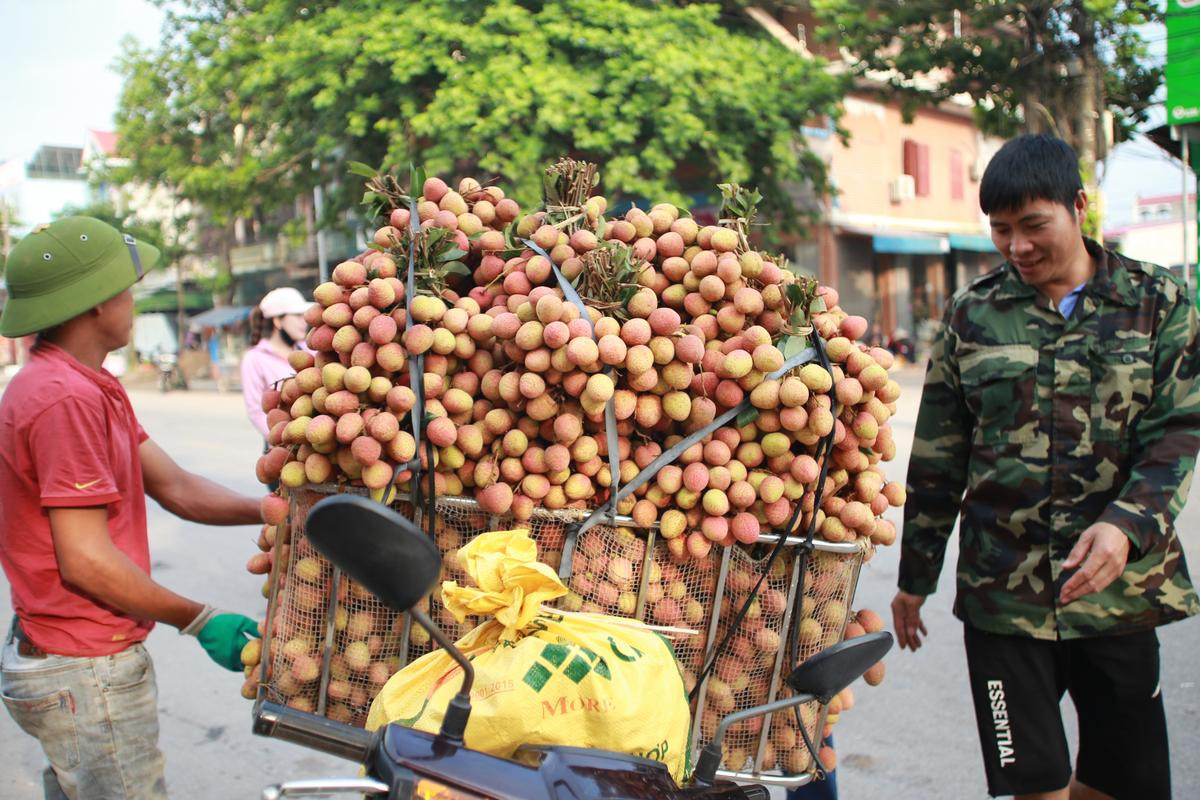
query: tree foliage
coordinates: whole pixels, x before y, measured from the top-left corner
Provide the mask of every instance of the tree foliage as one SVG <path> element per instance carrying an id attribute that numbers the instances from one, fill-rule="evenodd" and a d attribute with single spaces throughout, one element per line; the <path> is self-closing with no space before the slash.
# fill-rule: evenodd
<path id="1" fill-rule="evenodd" d="M 849 50 L 857 60 L 857 72 L 884 72 L 890 93 L 904 101 L 910 111 L 918 104 L 938 103 L 962 92 L 972 97 L 981 127 L 994 134 L 1009 135 L 1021 130 L 1054 132 L 1075 146 L 1080 155 L 1104 158 L 1103 110 L 1112 112 L 1118 138 L 1146 119 L 1146 112 L 1162 79 L 1162 70 L 1148 59 L 1148 46 L 1136 27 L 1163 18 L 1158 4 L 1125 0 L 1052 0 L 949 2 L 938 0 L 812 0 L 814 11 L 827 21 L 818 34 Z M 921 84 L 920 78 L 937 76 L 936 85 Z"/>
<path id="2" fill-rule="evenodd" d="M 118 119 L 122 153 L 132 159 L 133 176 L 170 183 L 188 198 L 203 204 L 218 221 L 286 204 L 318 183 L 341 178 L 325 221 L 358 201 L 362 183 L 346 176 L 346 162 L 424 167 L 430 175 L 496 177 L 525 205 L 538 202 L 543 168 L 563 154 L 600 163 L 603 191 L 607 196 L 693 203 L 698 190 L 716 201 L 716 182 L 733 181 L 760 187 L 764 209 L 794 222 L 796 212 L 787 192 L 800 182 L 824 189 L 824 164 L 804 147 L 800 126 L 834 118 L 844 85 L 814 62 L 797 59 L 734 9 L 708 4 L 620 0 L 446 0 L 434 3 L 375 0 L 294 2 L 289 0 L 186 0 L 169 8 L 161 42 L 153 51 L 128 50 L 121 66 L 127 78 Z"/>
<path id="3" fill-rule="evenodd" d="M 58 212 L 52 215 L 55 220 L 70 216 L 86 216 L 95 218 L 107 223 L 115 228 L 155 247 L 163 252 L 164 246 L 164 238 L 161 226 L 143 221 L 131 210 L 120 210 L 109 200 L 100 200 L 83 206 L 67 206 Z M 166 263 L 165 258 L 160 262 L 160 266 Z"/>

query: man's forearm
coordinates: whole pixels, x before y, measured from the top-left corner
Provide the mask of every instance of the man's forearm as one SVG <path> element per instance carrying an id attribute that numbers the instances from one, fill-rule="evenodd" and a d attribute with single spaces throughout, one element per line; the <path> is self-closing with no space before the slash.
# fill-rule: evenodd
<path id="1" fill-rule="evenodd" d="M 942 569 L 948 542 L 958 515 L 958 498 L 952 500 L 944 492 L 937 503 L 919 492 L 911 492 L 907 497 L 905 519 L 901 540 L 897 585 L 901 590 L 914 595 L 925 596 L 934 592 Z"/>
<path id="2" fill-rule="evenodd" d="M 260 500 L 228 489 L 210 480 L 188 472 L 187 479 L 178 486 L 173 486 L 168 497 L 163 499 L 163 506 L 173 514 L 189 521 L 214 525 L 231 525 L 256 524 L 261 523 Z"/>
<path id="3" fill-rule="evenodd" d="M 1194 470 L 1198 440 L 1194 429 L 1179 429 L 1147 449 L 1131 471 L 1131 476 L 1116 499 L 1106 508 L 1097 521 L 1111 524 L 1122 530 L 1130 539 L 1138 556 L 1147 552 L 1170 530 L 1187 497 Z"/>
<path id="4" fill-rule="evenodd" d="M 203 604 L 185 598 L 156 583 L 121 551 L 114 546 L 77 551 L 68 558 L 60 558 L 60 570 L 64 581 L 97 600 L 135 617 L 169 624 L 181 629 L 193 620 L 204 608 Z"/>
<path id="5" fill-rule="evenodd" d="M 959 514 L 967 479 L 971 429 L 961 404 L 953 392 L 943 385 L 927 383 L 919 412 L 907 476 L 907 495 L 904 512 L 898 585 L 901 590 L 914 595 L 927 595 L 934 592 L 943 564 L 947 544 Z"/>
<path id="6" fill-rule="evenodd" d="M 1162 326 L 1155 362 L 1155 383 L 1150 404 L 1137 420 L 1132 430 L 1132 461 L 1126 482 L 1115 499 L 1097 521 L 1111 523 L 1125 532 L 1139 553 L 1146 553 L 1166 534 L 1184 505 L 1200 448 L 1200 363 L 1195 323 L 1189 301 L 1184 296 L 1171 311 Z"/>

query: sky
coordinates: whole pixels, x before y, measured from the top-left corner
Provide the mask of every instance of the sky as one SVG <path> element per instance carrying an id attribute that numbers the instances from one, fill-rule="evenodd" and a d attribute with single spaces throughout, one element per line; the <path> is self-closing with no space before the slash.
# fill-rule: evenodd
<path id="1" fill-rule="evenodd" d="M 163 13 L 144 0 L 0 0 L 0 161 L 15 158 L 27 159 L 43 144 L 82 146 L 86 129 L 111 130 L 122 81 L 112 67 L 121 51 L 121 39 L 129 34 L 146 46 L 156 43 Z"/>
<path id="2" fill-rule="evenodd" d="M 157 43 L 163 12 L 144 0 L 0 0 L 0 125 L 0 162 L 15 157 L 26 161 L 43 144 L 82 146 L 86 129 L 111 130 L 121 82 L 113 66 L 120 53 L 122 37 L 131 36 L 146 47 Z M 1134 197 L 1178 193 L 1181 187 L 1181 168 L 1145 140 L 1121 144 L 1107 164 L 1104 181 L 1107 227 L 1131 222 Z M 1152 31 L 1147 33 L 1157 44 L 1163 35 Z M 1194 180 L 1189 183 L 1189 191 L 1194 191 Z"/>

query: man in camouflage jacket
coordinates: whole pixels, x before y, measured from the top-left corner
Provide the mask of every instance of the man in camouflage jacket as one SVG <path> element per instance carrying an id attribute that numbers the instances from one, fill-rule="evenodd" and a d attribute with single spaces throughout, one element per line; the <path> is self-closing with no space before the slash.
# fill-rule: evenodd
<path id="1" fill-rule="evenodd" d="M 969 663 L 991 793 L 1064 798 L 1071 767 L 1058 761 L 1021 774 L 1036 758 L 1021 752 L 1013 687 L 1006 687 L 992 644 L 1031 663 L 1022 648 L 1046 643 L 1048 683 L 1035 706 L 1047 706 L 1069 689 L 1089 730 L 1125 723 L 1092 719 L 1087 692 L 1072 683 L 1073 669 L 1105 656 L 1071 647 L 1071 642 L 1154 651 L 1147 686 L 1157 686 L 1157 626 L 1200 611 L 1173 523 L 1185 500 L 1200 442 L 1200 360 L 1195 313 L 1182 283 L 1161 268 L 1124 258 L 1081 236 L 1086 205 L 1073 152 L 1066 144 L 1046 136 L 1024 136 L 1010 142 L 994 157 L 981 184 L 981 203 L 991 222 L 994 243 L 1008 261 L 953 296 L 931 354 L 913 443 L 894 619 L 899 645 L 917 649 L 925 632 L 918 609 L 936 585 L 950 533 L 959 520 L 960 545 L 954 613 L 965 623 Z M 1070 797 L 1124 796 L 1130 779 L 1108 776 L 1101 764 L 1123 762 L 1122 753 L 1100 754 L 1083 735 Z M 1141 797 L 1169 794 L 1169 771 L 1156 762 L 1153 777 L 1135 778 Z M 1065 740 L 1039 743 L 1041 748 L 1065 752 Z M 1052 725 L 1031 712 L 1025 728 Z"/>

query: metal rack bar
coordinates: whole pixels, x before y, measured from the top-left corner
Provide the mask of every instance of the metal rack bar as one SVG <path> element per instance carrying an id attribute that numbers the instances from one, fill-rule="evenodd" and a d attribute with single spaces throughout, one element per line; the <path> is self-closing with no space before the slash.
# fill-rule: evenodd
<path id="1" fill-rule="evenodd" d="M 269 581 L 270 587 L 267 605 L 267 610 L 262 633 L 260 656 L 260 678 L 256 695 L 256 702 L 262 702 L 266 697 L 269 680 L 272 637 L 272 622 L 278 609 L 281 568 L 280 569 L 282 546 L 292 541 L 293 534 L 291 521 L 294 515 L 289 510 L 289 517 L 282 530 L 280 525 L 276 526 L 276 537 L 272 549 L 274 557 Z"/>
<path id="2" fill-rule="evenodd" d="M 711 618 L 709 624 L 703 657 L 701 663 L 707 663 L 715 644 L 726 580 L 728 575 L 731 557 L 730 548 L 725 548 L 722 553 L 714 594 Z M 693 715 L 693 724 L 690 739 L 694 746 L 698 747 L 700 740 L 699 735 L 707 691 L 708 679 L 700 685 L 696 700 L 696 709 Z"/>
<path id="3" fill-rule="evenodd" d="M 653 550 L 657 537 L 657 528 L 650 528 L 648 533 L 642 563 L 634 615 L 635 619 L 642 619 L 645 612 L 647 590 L 649 585 L 650 569 L 653 557 Z"/>
<path id="4" fill-rule="evenodd" d="M 348 580 L 337 567 L 333 567 L 330 596 L 326 611 L 326 630 L 323 646 L 322 663 L 316 713 L 323 717 L 326 712 L 326 699 L 327 690 L 330 679 L 330 666 L 333 648 L 333 642 L 336 631 L 336 612 L 342 581 Z"/>
<path id="5" fill-rule="evenodd" d="M 803 597 L 798 596 L 800 571 L 804 560 L 803 555 L 794 556 L 788 594 L 781 627 L 782 632 L 790 631 L 793 612 L 798 607 L 802 606 Z M 777 651 L 767 698 L 767 703 L 776 701 L 781 682 L 783 660 L 787 645 L 786 637 L 781 637 L 780 647 Z M 755 756 L 753 762 L 756 772 L 761 772 L 773 714 L 769 714 L 764 717 Z"/>

